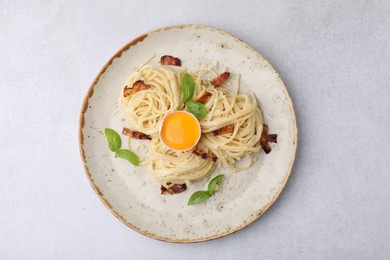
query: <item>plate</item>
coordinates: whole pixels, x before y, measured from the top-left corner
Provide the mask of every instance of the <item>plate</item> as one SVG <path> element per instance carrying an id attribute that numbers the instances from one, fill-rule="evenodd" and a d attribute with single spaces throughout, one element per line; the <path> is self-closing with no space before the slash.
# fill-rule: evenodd
<path id="1" fill-rule="evenodd" d="M 225 32 L 204 26 L 190 25 L 179 25 L 158 29 L 137 37 L 117 52 L 100 71 L 90 87 L 85 98 L 81 109 L 79 130 L 79 143 L 82 161 L 88 178 L 95 192 L 115 217 L 137 232 L 159 240 L 182 243 L 204 241 L 225 236 L 241 229 L 259 218 L 275 201 L 285 186 L 294 161 L 297 143 L 297 128 L 292 102 L 284 83 L 268 61 L 252 48 L 237 38 Z M 187 206 L 188 199 L 193 192 L 207 187 L 207 181 L 201 181 L 189 186 L 186 192 L 176 195 L 160 195 L 160 186 L 143 167 L 135 167 L 125 160 L 114 158 L 114 154 L 109 150 L 103 130 L 108 127 L 120 132 L 128 124 L 119 105 L 120 90 L 128 76 L 151 55 L 156 55 L 151 64 L 158 65 L 159 57 L 168 54 L 180 58 L 186 68 L 190 70 L 216 61 L 226 66 L 228 71 L 241 76 L 241 91 L 254 93 L 263 112 L 265 121 L 269 125 L 270 133 L 278 133 L 278 143 L 272 145 L 272 152 L 266 156 L 263 151 L 255 155 L 257 159 L 250 169 L 237 173 L 226 173 L 221 189 L 205 202 L 191 206 Z M 216 169 L 213 176 L 222 172 Z"/>

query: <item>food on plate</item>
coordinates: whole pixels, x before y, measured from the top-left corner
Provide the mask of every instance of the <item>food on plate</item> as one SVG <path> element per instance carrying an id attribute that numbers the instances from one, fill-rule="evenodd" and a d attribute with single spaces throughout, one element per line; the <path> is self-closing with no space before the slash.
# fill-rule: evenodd
<path id="1" fill-rule="evenodd" d="M 210 160 L 205 160 L 193 153 L 189 150 L 184 152 L 172 150 L 164 144 L 158 136 L 152 138 L 149 150 L 149 158 L 147 158 L 146 164 L 153 177 L 161 183 L 164 187 L 168 188 L 175 184 L 189 184 L 192 182 L 204 179 L 209 176 L 216 166 L 216 163 Z"/>
<path id="2" fill-rule="evenodd" d="M 161 194 L 177 194 L 182 192 L 186 190 L 186 184 L 174 184 L 168 188 L 165 187 L 161 185 L 160 190 L 161 190 Z"/>
<path id="3" fill-rule="evenodd" d="M 125 149 L 120 149 L 122 144 L 122 143 L 121 139 L 119 135 L 115 130 L 108 128 L 107 127 L 104 132 L 106 136 L 109 147 L 110 150 L 115 153 L 115 157 L 117 157 L 125 159 L 131 163 L 136 166 L 139 166 L 140 162 L 139 157 L 134 153 L 129 150 Z"/>
<path id="4" fill-rule="evenodd" d="M 151 140 L 151 138 L 150 136 L 145 134 L 138 131 L 135 131 L 124 127 L 122 131 L 122 134 L 127 136 L 131 138 L 143 140 Z"/>
<path id="5" fill-rule="evenodd" d="M 160 58 L 160 61 L 163 66 L 164 65 L 181 66 L 181 60 L 178 58 L 168 55 L 165 55 Z"/>
<path id="6" fill-rule="evenodd" d="M 181 73 L 176 72 L 164 66 L 159 68 L 155 68 L 150 65 L 145 65 L 138 69 L 130 75 L 122 91 L 121 99 L 125 115 L 133 129 L 142 133 L 152 136 L 157 136 L 164 117 L 168 114 L 175 111 L 182 110 L 184 106 L 181 100 L 181 94 L 180 81 L 182 77 Z M 141 80 L 150 88 L 138 88 L 138 92 L 135 89 L 134 83 L 139 81 Z M 125 94 L 130 92 L 130 95 Z"/>
<path id="7" fill-rule="evenodd" d="M 230 74 L 229 72 L 225 72 L 221 74 L 217 77 L 211 80 L 210 83 L 216 88 L 220 86 L 229 78 Z"/>
<path id="8" fill-rule="evenodd" d="M 222 174 L 215 177 L 209 182 L 207 191 L 204 191 L 202 190 L 194 192 L 190 197 L 187 204 L 190 205 L 196 204 L 202 202 L 206 200 L 211 196 L 213 195 L 213 193 L 219 189 L 218 184 L 219 186 L 219 183 L 223 177 L 223 175 Z"/>
<path id="9" fill-rule="evenodd" d="M 199 140 L 201 135 L 201 131 L 199 122 L 196 117 L 188 112 L 184 111 L 178 111 L 167 115 L 163 120 L 160 132 L 160 137 L 163 142 L 171 149 L 178 151 L 186 151 L 192 148 L 197 144 Z"/>
<path id="10" fill-rule="evenodd" d="M 262 113 L 253 94 L 239 93 L 239 76 L 220 68 L 215 64 L 192 71 L 188 71 L 181 66 L 181 59 L 169 55 L 165 55 L 160 58 L 161 66 L 157 67 L 150 65 L 148 61 L 136 69 L 129 77 L 123 87 L 120 98 L 124 113 L 130 126 L 123 128 L 122 134 L 134 139 L 151 140 L 148 155 L 142 164 L 148 168 L 154 178 L 161 183 L 161 194 L 176 194 L 185 191 L 188 185 L 195 181 L 207 179 L 212 173 L 216 167 L 222 167 L 234 171 L 240 171 L 251 167 L 253 160 L 253 153 L 259 152 L 261 148 L 268 154 L 271 150 L 270 142 L 276 143 L 277 134 L 268 134 L 268 126 L 264 124 Z M 247 157 L 246 163 L 238 165 L 237 162 Z M 231 87 L 224 87 L 227 83 Z"/>
<path id="11" fill-rule="evenodd" d="M 268 134 L 268 125 L 265 125 L 264 123 L 263 128 L 262 135 L 260 141 L 260 143 L 265 153 L 267 154 L 271 152 L 271 147 L 269 146 L 269 142 L 277 143 L 277 134 Z"/>

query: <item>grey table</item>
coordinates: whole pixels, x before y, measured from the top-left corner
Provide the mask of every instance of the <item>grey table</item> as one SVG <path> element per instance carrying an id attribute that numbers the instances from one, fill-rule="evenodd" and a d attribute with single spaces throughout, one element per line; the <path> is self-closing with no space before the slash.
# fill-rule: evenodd
<path id="1" fill-rule="evenodd" d="M 0 258 L 31 259 L 189 259 L 306 259 L 385 259 L 390 257 L 390 36 L 390 1 L 300 1 L 242 1 L 89 1 L 15 1 L 1 0 L 0 5 L 0 235 Z M 145 237 L 129 229 L 112 216 L 92 190 L 83 171 L 79 154 L 77 135 L 79 110 L 88 87 L 101 67 L 123 45 L 137 36 L 152 29 L 168 25 L 189 23 L 206 25 L 224 30 L 238 36 L 263 54 L 278 70 L 289 89 L 295 106 L 300 131 L 297 158 L 290 180 L 280 198 L 258 221 L 239 232 L 221 239 L 203 243 L 182 245 L 162 242 Z"/>

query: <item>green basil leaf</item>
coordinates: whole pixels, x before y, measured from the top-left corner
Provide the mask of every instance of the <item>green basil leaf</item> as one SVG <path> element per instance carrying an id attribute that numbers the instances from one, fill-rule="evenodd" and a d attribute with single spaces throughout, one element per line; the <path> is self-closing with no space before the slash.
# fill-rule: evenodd
<path id="1" fill-rule="evenodd" d="M 190 100 L 188 102 L 187 100 L 186 106 L 187 110 L 198 118 L 202 119 L 206 117 L 207 113 L 207 111 L 206 107 L 202 104 L 201 103 Z"/>
<path id="2" fill-rule="evenodd" d="M 195 89 L 195 83 L 193 79 L 190 74 L 186 73 L 183 77 L 182 84 L 182 89 L 184 101 L 185 102 L 189 101 L 192 97 L 194 93 Z"/>
<path id="3" fill-rule="evenodd" d="M 105 134 L 108 142 L 109 148 L 110 150 L 114 152 L 118 150 L 121 146 L 121 139 L 118 133 L 113 130 L 114 129 L 106 128 L 105 130 Z"/>
<path id="4" fill-rule="evenodd" d="M 120 158 L 126 159 L 127 160 L 131 163 L 136 166 L 139 166 L 140 162 L 140 161 L 137 155 L 134 153 L 128 150 L 121 149 L 116 151 L 116 156 Z"/>
<path id="5" fill-rule="evenodd" d="M 189 197 L 188 205 L 191 205 L 199 203 L 204 201 L 210 197 L 210 195 L 205 191 L 196 191 L 196 192 L 192 194 L 190 198 Z"/>
<path id="6" fill-rule="evenodd" d="M 211 196 L 213 193 L 217 184 L 223 177 L 222 173 L 221 175 L 219 175 L 215 177 L 209 182 L 208 189 L 208 194 Z"/>

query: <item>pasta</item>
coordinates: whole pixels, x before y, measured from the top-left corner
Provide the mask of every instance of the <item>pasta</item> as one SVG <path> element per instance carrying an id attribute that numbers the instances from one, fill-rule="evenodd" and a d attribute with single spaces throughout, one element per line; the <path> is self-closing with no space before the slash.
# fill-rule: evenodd
<path id="1" fill-rule="evenodd" d="M 167 186 L 174 183 L 179 184 L 188 183 L 206 178 L 215 169 L 215 163 L 209 160 L 204 160 L 190 151 L 184 152 L 179 152 L 171 150 L 165 145 L 161 141 L 158 137 L 154 137 L 151 142 L 149 165 L 148 167 L 154 177 L 161 182 L 162 185 Z"/>
<path id="2" fill-rule="evenodd" d="M 122 103 L 124 107 L 124 111 L 127 118 L 130 123 L 136 130 L 149 135 L 157 135 L 164 116 L 171 112 L 182 109 L 184 104 L 181 101 L 181 90 L 178 81 L 181 77 L 182 72 L 175 72 L 163 67 L 156 69 L 149 65 L 145 65 L 129 76 L 121 95 Z M 137 92 L 129 96 L 125 96 L 123 91 L 126 89 L 126 86 L 132 86 L 137 80 L 142 80 L 146 82 L 150 88 L 146 90 Z"/>
<path id="3" fill-rule="evenodd" d="M 143 65 L 130 75 L 121 94 L 121 99 L 126 117 L 131 125 L 135 130 L 151 136 L 151 140 L 147 165 L 153 176 L 165 187 L 169 187 L 175 184 L 183 184 L 207 178 L 216 166 L 228 168 L 233 171 L 239 171 L 250 167 L 252 163 L 251 153 L 260 151 L 260 140 L 263 129 L 263 117 L 254 95 L 239 94 L 239 77 L 237 77 L 236 88 L 233 90 L 219 86 L 225 79 L 220 80 L 216 87 L 209 82 L 214 78 L 218 77 L 217 64 L 215 63 L 208 67 L 200 68 L 191 75 L 195 83 L 195 91 L 192 100 L 201 102 L 206 107 L 207 113 L 206 117 L 199 120 L 202 134 L 197 147 L 187 151 L 181 152 L 172 150 L 160 140 L 159 131 L 164 117 L 174 111 L 184 110 L 185 106 L 183 98 L 181 82 L 186 71 L 185 69 L 174 70 L 166 66 L 156 68 L 148 64 Z M 249 157 L 248 164 L 239 167 L 235 164 L 244 157 Z M 229 77 L 230 73 L 225 73 L 224 78 Z M 216 161 L 207 159 L 215 157 Z M 207 156 L 208 152 L 214 156 Z M 165 57 L 175 58 L 170 56 Z"/>
<path id="4" fill-rule="evenodd" d="M 210 93 L 211 97 L 205 104 L 207 111 L 207 117 L 200 121 L 203 134 L 200 141 L 213 153 L 218 157 L 218 164 L 235 171 L 247 169 L 251 166 L 251 157 L 249 157 L 250 163 L 243 167 L 235 167 L 235 162 L 245 156 L 260 150 L 260 141 L 263 125 L 263 119 L 261 111 L 258 107 L 255 97 L 244 94 L 237 95 L 239 87 L 239 81 L 237 84 L 236 93 L 230 93 L 222 88 L 207 87 L 203 82 L 208 80 L 218 74 L 213 69 L 215 65 L 213 67 L 200 69 L 196 75 L 197 90 L 196 97 L 198 99 L 206 92 Z M 234 132 L 230 135 L 213 135 L 213 131 L 234 123 Z"/>

